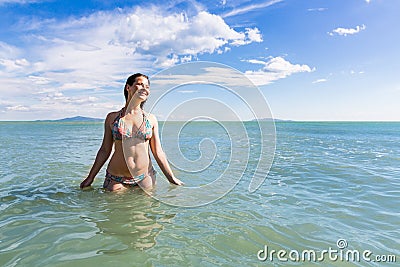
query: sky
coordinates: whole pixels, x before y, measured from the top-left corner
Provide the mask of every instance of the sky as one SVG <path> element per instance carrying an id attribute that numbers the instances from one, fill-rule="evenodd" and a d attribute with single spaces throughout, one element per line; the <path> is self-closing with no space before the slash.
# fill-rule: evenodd
<path id="1" fill-rule="evenodd" d="M 51 0 L 0 0 L 0 121 L 54 119 L 77 116 L 104 118 L 108 112 L 118 110 L 124 105 L 123 88 L 126 78 L 133 73 L 139 72 L 150 75 L 153 105 L 162 95 L 162 108 L 153 111 L 160 118 L 186 120 L 202 115 L 202 111 L 208 108 L 209 113 L 218 115 L 232 113 L 236 119 L 247 120 L 256 114 L 258 118 L 271 116 L 277 119 L 305 121 L 400 121 L 400 71 L 399 26 L 400 0 L 285 0 L 129 1 L 83 0 L 79 1 Z M 179 83 L 162 88 L 157 87 L 157 82 L 164 81 L 169 69 Z M 197 81 L 202 74 L 210 84 L 185 84 L 189 78 Z M 208 105 L 207 98 L 216 103 Z"/>

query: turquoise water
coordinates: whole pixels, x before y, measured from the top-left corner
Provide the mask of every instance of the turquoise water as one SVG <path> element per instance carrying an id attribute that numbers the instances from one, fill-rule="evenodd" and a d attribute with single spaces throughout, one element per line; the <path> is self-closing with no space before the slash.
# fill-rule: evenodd
<path id="1" fill-rule="evenodd" d="M 91 190 L 79 191 L 79 184 L 89 171 L 102 138 L 103 126 L 97 123 L 72 123 L 0 122 L 0 129 L 0 254 L 0 266 L 265 266 L 282 265 L 381 266 L 378 262 L 336 260 L 326 257 L 320 261 L 304 261 L 289 259 L 285 262 L 278 259 L 276 254 L 262 261 L 263 251 L 266 245 L 269 250 L 299 251 L 308 250 L 322 251 L 331 248 L 340 251 L 354 250 L 372 252 L 371 260 L 376 256 L 395 256 L 395 260 L 400 261 L 400 212 L 400 123 L 354 123 L 276 122 L 277 137 L 275 158 L 267 180 L 255 193 L 249 193 L 248 188 L 260 148 L 250 140 L 251 156 L 243 177 L 231 192 L 215 202 L 196 208 L 185 208 L 169 206 L 150 197 L 138 190 L 118 194 L 104 192 L 101 188 L 104 169 L 99 174 Z M 215 129 L 215 154 L 212 163 L 204 171 L 189 174 L 177 168 L 176 175 L 190 187 L 212 181 L 218 172 L 226 168 L 229 157 L 229 143 L 225 132 Z M 180 144 L 183 155 L 192 160 L 200 156 L 198 137 L 209 131 L 213 124 L 201 122 L 193 125 L 182 133 Z M 253 123 L 246 123 L 250 139 L 257 137 Z M 169 149 L 167 144 L 164 149 L 172 162 L 179 152 Z M 345 239 L 348 246 L 340 250 L 337 245 L 338 239 Z M 173 196 L 176 189 L 171 188 L 170 192 Z M 392 267 L 396 263 L 385 263 Z M 244 170 L 237 169 L 238 175 Z M 159 174 L 158 180 L 165 179 Z"/>

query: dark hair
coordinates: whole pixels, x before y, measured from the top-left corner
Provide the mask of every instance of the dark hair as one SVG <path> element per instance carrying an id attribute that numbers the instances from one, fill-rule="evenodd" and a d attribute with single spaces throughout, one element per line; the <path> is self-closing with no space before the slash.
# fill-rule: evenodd
<path id="1" fill-rule="evenodd" d="M 140 73 L 136 73 L 130 76 L 129 76 L 125 84 L 124 89 L 124 94 L 126 102 L 128 98 L 128 93 L 126 89 L 126 87 L 127 85 L 132 86 L 133 84 L 136 80 L 136 78 L 141 77 L 145 77 L 148 81 L 148 82 L 150 86 L 150 81 L 148 76 Z M 146 101 L 143 101 L 140 105 L 140 106 L 142 109 Z"/>

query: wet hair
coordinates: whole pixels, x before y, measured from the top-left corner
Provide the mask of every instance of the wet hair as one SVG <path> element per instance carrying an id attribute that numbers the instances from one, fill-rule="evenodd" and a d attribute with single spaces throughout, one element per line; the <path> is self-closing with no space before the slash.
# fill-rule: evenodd
<path id="1" fill-rule="evenodd" d="M 132 86 L 138 77 L 143 77 L 147 79 L 150 86 L 150 81 L 148 76 L 140 73 L 136 73 L 130 76 L 129 76 L 124 87 L 124 94 L 126 102 L 128 98 L 128 93 L 126 89 L 126 87 L 127 85 Z M 146 101 L 143 101 L 140 105 L 140 106 L 143 110 L 143 107 Z"/>

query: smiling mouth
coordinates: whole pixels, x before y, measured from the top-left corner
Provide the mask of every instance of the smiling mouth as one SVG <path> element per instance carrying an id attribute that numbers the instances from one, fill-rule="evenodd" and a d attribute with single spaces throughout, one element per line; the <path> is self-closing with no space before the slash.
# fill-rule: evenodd
<path id="1" fill-rule="evenodd" d="M 140 95 L 144 95 L 148 96 L 148 92 L 145 90 L 140 90 L 139 93 Z"/>

